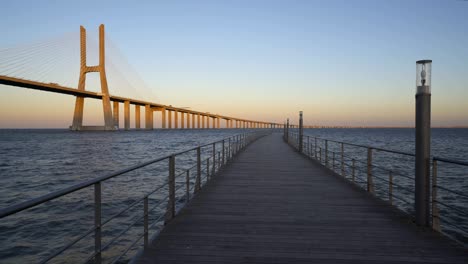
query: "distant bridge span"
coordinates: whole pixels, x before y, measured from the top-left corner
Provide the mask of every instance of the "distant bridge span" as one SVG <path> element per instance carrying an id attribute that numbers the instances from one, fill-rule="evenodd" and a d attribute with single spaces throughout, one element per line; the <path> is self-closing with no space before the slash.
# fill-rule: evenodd
<path id="1" fill-rule="evenodd" d="M 154 111 L 160 111 L 162 116 L 161 124 L 161 128 L 180 128 L 193 128 L 221 128 L 220 120 L 224 119 L 226 123 L 226 128 L 278 128 L 287 126 L 284 124 L 244 119 L 197 111 L 129 98 L 110 95 L 108 87 L 105 66 L 105 48 L 104 25 L 99 26 L 99 64 L 94 66 L 87 65 L 86 60 L 86 31 L 84 27 L 80 26 L 80 70 L 78 86 L 76 89 L 59 85 L 53 82 L 47 83 L 23 79 L 4 75 L 0 75 L 0 84 L 51 92 L 71 95 L 76 96 L 75 107 L 72 125 L 70 127 L 71 130 L 116 130 L 119 126 L 119 104 L 124 103 L 124 127 L 126 130 L 130 129 L 130 105 L 134 105 L 135 109 L 135 128 L 140 130 L 140 108 L 142 105 L 145 109 L 145 128 L 150 130 L 154 128 L 153 119 Z M 83 126 L 84 98 L 92 98 L 101 100 L 103 105 L 104 121 L 104 126 Z M 101 92 L 85 91 L 86 73 L 96 72 L 100 74 Z M 291 127 L 299 127 L 296 125 L 291 125 L 287 124 Z"/>
<path id="2" fill-rule="evenodd" d="M 213 118 L 213 123 L 212 128 L 220 128 L 219 120 L 222 119 L 226 120 L 226 128 L 283 128 L 283 124 L 258 121 L 220 115 L 186 109 L 182 108 L 129 98 L 110 95 L 110 99 L 114 104 L 114 121 L 118 121 L 118 103 L 124 103 L 125 121 L 125 128 L 129 130 L 129 114 L 126 113 L 129 111 L 129 105 L 134 105 L 139 110 L 136 114 L 136 129 L 140 128 L 139 106 L 145 107 L 147 111 L 147 115 L 145 119 L 145 129 L 153 129 L 152 116 L 152 111 L 163 111 L 163 122 L 166 111 L 174 112 L 175 128 L 178 128 L 178 113 L 187 115 L 186 124 L 184 124 L 185 117 L 181 116 L 181 128 L 209 128 L 209 118 Z M 100 93 L 67 87 L 52 83 L 44 83 L 35 81 L 0 75 L 0 84 L 18 87 L 70 95 L 80 97 L 98 99 L 102 100 L 104 94 Z M 160 126 L 163 128 L 172 128 L 170 118 L 166 126 L 165 122 Z M 206 123 L 202 120 L 199 125 L 195 120 L 190 120 L 190 114 L 192 119 L 208 119 Z M 197 126 L 192 126 L 192 124 Z"/>

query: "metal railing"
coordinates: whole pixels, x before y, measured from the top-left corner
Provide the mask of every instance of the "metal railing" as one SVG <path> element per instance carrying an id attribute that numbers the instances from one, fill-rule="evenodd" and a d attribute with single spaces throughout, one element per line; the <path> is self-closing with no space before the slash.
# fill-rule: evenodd
<path id="1" fill-rule="evenodd" d="M 465 172 L 468 168 L 468 162 L 454 160 L 438 157 L 432 157 L 431 202 L 432 229 L 446 234 L 458 241 L 466 245 L 468 244 L 468 199 L 467 186 L 461 186 L 462 190 L 455 190 L 447 186 L 447 182 L 460 181 L 462 177 L 468 177 L 468 173 L 460 174 L 453 170 L 454 166 L 459 167 L 463 167 Z M 450 165 L 448 168 L 446 165 Z"/>
<path id="2" fill-rule="evenodd" d="M 304 135 L 302 142 L 302 154 L 317 161 L 334 172 L 383 200 L 405 212 L 409 217 L 414 217 L 414 162 L 415 155 L 411 153 L 374 147 Z M 466 246 L 468 242 L 468 196 L 466 189 L 454 190 L 453 186 L 447 186 L 449 181 L 439 182 L 444 179 L 467 177 L 468 166 L 467 162 L 453 160 L 437 157 L 433 157 L 432 161 L 431 216 L 432 229 L 445 234 Z M 288 131 L 284 136 L 285 141 L 299 151 L 299 133 Z M 443 162 L 450 165 L 463 166 L 465 170 L 458 170 L 458 174 L 451 168 L 447 168 L 444 172 L 446 177 L 441 177 L 438 164 Z M 453 177 L 454 173 L 458 175 Z"/>
<path id="3" fill-rule="evenodd" d="M 40 253 L 46 256 L 38 263 L 46 263 L 57 258 L 86 238 L 92 237 L 94 249 L 92 254 L 80 258 L 85 263 L 100 263 L 104 262 L 115 263 L 122 259 L 131 249 L 136 250 L 139 242 L 146 247 L 149 243 L 150 230 L 157 228 L 155 235 L 161 230 L 160 226 L 174 218 L 178 211 L 189 202 L 192 197 L 211 179 L 238 153 L 255 140 L 269 132 L 250 132 L 229 137 L 224 139 L 159 158 L 147 161 L 131 167 L 68 187 L 27 201 L 4 208 L 0 210 L 0 219 L 4 221 L 28 209 L 51 202 L 55 199 L 89 188 L 93 188 L 93 206 L 94 210 L 93 227 L 75 237 L 71 241 L 52 252 Z M 126 206 L 119 206 L 119 210 L 115 212 L 108 218 L 104 218 L 102 214 L 103 196 L 103 186 L 109 180 L 151 165 L 163 163 L 167 162 L 167 179 L 161 184 L 152 188 L 142 196 L 134 200 Z M 134 216 L 132 222 L 121 228 L 117 234 L 103 242 L 103 227 L 133 209 L 132 208 L 143 207 Z M 103 252 L 110 249 L 124 235 L 131 229 L 137 227 L 141 228 L 130 245 L 123 248 L 119 245 L 105 260 L 103 257 Z M 176 168 L 176 158 L 185 155 L 192 155 L 189 160 L 195 160 L 193 167 Z M 155 198 L 151 196 L 162 192 L 167 195 Z M 150 214 L 157 213 L 151 223 Z M 191 170 L 195 170 L 195 176 L 191 176 Z M 153 177 L 160 177 L 157 172 Z M 47 217 L 54 218 L 53 214 Z"/>

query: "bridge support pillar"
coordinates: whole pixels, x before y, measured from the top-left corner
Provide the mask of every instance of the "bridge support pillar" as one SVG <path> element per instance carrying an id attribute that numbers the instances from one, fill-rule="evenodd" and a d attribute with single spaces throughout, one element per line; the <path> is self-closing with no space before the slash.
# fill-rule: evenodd
<path id="1" fill-rule="evenodd" d="M 168 124 L 167 122 L 168 126 L 167 125 L 168 129 L 172 129 L 172 110 L 168 110 Z"/>
<path id="2" fill-rule="evenodd" d="M 195 126 L 195 114 L 192 114 L 192 127 L 194 130 Z"/>
<path id="3" fill-rule="evenodd" d="M 129 130 L 130 128 L 130 103 L 129 101 L 125 101 L 124 104 L 124 126 L 125 130 Z"/>
<path id="4" fill-rule="evenodd" d="M 135 105 L 135 127 L 136 129 L 140 129 L 141 128 L 140 121 L 140 107 L 139 105 Z"/>
<path id="5" fill-rule="evenodd" d="M 201 128 L 200 115 L 201 114 L 197 114 L 197 128 L 200 129 Z"/>
<path id="6" fill-rule="evenodd" d="M 205 129 L 205 116 L 202 116 L 202 129 Z"/>
<path id="7" fill-rule="evenodd" d="M 174 128 L 177 129 L 178 129 L 178 122 L 179 124 L 178 117 L 178 111 L 174 111 Z"/>
<path id="8" fill-rule="evenodd" d="M 118 130 L 119 124 L 119 102 L 115 101 L 113 103 L 113 121 L 114 125 Z"/>
<path id="9" fill-rule="evenodd" d="M 164 107 L 161 111 L 161 127 L 162 129 L 166 129 L 166 110 Z"/>
<path id="10" fill-rule="evenodd" d="M 181 127 L 183 130 L 185 126 L 185 122 L 184 117 L 185 113 L 184 112 L 180 112 L 181 116 Z"/>
<path id="11" fill-rule="evenodd" d="M 153 110 L 152 110 L 150 105 L 145 105 L 145 126 L 146 130 L 152 130 L 153 128 Z"/>

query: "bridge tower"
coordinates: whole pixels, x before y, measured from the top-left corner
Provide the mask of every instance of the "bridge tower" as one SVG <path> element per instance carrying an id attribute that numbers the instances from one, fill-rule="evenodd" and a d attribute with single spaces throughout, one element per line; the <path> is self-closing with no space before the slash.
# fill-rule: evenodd
<path id="1" fill-rule="evenodd" d="M 84 97 L 78 96 L 76 98 L 74 114 L 72 126 L 69 128 L 76 131 L 81 130 L 116 130 L 112 114 L 110 99 L 105 70 L 105 45 L 104 26 L 102 23 L 99 28 L 99 65 L 95 66 L 86 66 L 86 29 L 82 26 L 80 26 L 80 74 L 78 86 L 78 90 L 84 91 L 85 89 L 86 74 L 92 72 L 99 72 L 100 76 L 103 109 L 104 115 L 104 126 L 83 126 Z"/>

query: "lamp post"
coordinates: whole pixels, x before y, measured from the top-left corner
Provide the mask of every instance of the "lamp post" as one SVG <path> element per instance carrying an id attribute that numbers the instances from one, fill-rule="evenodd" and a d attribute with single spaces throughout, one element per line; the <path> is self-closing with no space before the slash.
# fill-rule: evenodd
<path id="1" fill-rule="evenodd" d="M 300 153 L 302 153 L 303 149 L 303 113 L 301 110 L 299 113 L 299 148 L 298 148 Z"/>
<path id="2" fill-rule="evenodd" d="M 429 207 L 430 195 L 430 155 L 431 133 L 430 129 L 431 109 L 431 72 L 432 60 L 421 60 L 416 62 L 416 94 L 415 137 L 415 212 L 416 224 L 422 226 L 428 226 L 430 213 Z"/>

